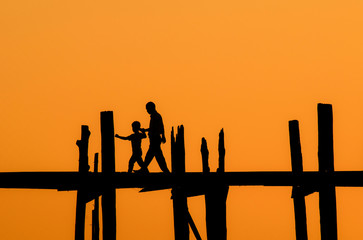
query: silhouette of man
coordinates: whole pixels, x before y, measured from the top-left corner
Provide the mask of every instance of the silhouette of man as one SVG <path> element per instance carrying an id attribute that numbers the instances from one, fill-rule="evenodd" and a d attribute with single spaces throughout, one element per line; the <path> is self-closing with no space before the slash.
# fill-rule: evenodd
<path id="1" fill-rule="evenodd" d="M 146 109 L 150 116 L 150 124 L 148 129 L 141 129 L 147 132 L 149 137 L 150 143 L 148 151 L 145 157 L 144 165 L 141 170 L 144 172 L 148 172 L 147 168 L 151 161 L 155 157 L 158 164 L 161 170 L 166 173 L 170 173 L 170 172 L 166 164 L 166 162 L 161 149 L 161 143 L 165 143 L 166 141 L 164 130 L 163 120 L 161 116 L 156 110 L 155 104 L 152 102 L 148 102 L 146 105 Z"/>

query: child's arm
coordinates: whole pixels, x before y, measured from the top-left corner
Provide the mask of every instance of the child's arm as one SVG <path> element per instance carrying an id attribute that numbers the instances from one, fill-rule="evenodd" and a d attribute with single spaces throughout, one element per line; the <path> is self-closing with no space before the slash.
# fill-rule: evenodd
<path id="1" fill-rule="evenodd" d="M 117 134 L 114 136 L 117 138 L 119 138 L 123 140 L 129 140 L 129 137 L 124 137 Z"/>
<path id="2" fill-rule="evenodd" d="M 146 136 L 145 131 L 141 130 L 141 138 L 146 138 Z"/>

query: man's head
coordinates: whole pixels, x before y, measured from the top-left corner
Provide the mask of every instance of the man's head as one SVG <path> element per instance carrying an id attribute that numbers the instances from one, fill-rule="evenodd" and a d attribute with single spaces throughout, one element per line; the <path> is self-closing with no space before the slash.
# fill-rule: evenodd
<path id="1" fill-rule="evenodd" d="M 146 109 L 149 114 L 151 114 L 155 112 L 156 112 L 156 108 L 154 103 L 152 102 L 148 102 L 146 105 Z"/>
<path id="2" fill-rule="evenodd" d="M 132 124 L 132 128 L 135 133 L 139 131 L 141 126 L 141 125 L 139 121 L 134 121 Z"/>

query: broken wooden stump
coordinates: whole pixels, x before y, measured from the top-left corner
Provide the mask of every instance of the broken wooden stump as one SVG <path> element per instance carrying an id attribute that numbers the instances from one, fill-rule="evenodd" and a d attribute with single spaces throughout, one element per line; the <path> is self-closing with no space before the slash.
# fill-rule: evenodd
<path id="1" fill-rule="evenodd" d="M 209 173 L 210 171 L 208 159 L 209 157 L 209 151 L 207 146 L 207 142 L 205 138 L 202 138 L 201 148 L 202 160 L 202 172 L 205 174 Z"/>
<path id="2" fill-rule="evenodd" d="M 229 186 L 220 182 L 206 188 L 205 196 L 206 214 L 207 236 L 208 240 L 227 240 L 226 208 L 226 203 L 229 187 Z M 219 154 L 219 162 L 217 172 L 218 174 L 223 175 L 225 170 L 225 163 L 224 132 L 222 128 L 219 135 L 219 142 L 218 146 Z M 208 154 L 209 154 L 206 141 L 202 141 L 202 145 L 201 150 L 203 162 L 203 174 L 209 174 L 208 158 Z"/>
<path id="3" fill-rule="evenodd" d="M 85 224 L 86 205 L 87 201 L 87 190 L 82 186 L 77 192 L 76 214 L 75 233 L 75 240 L 84 240 Z M 88 147 L 90 132 L 88 126 L 82 124 L 81 131 L 81 140 L 78 140 L 76 143 L 79 149 L 79 174 L 83 175 L 87 174 L 89 169 L 88 160 Z M 81 186 L 86 184 L 81 182 Z"/>

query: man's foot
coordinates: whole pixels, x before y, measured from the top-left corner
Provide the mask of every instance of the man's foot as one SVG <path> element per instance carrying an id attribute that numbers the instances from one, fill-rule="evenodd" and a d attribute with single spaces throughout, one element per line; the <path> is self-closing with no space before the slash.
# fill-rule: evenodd
<path id="1" fill-rule="evenodd" d="M 146 168 L 142 168 L 138 170 L 134 170 L 134 173 L 140 173 L 144 174 L 149 173 L 148 169 Z"/>

